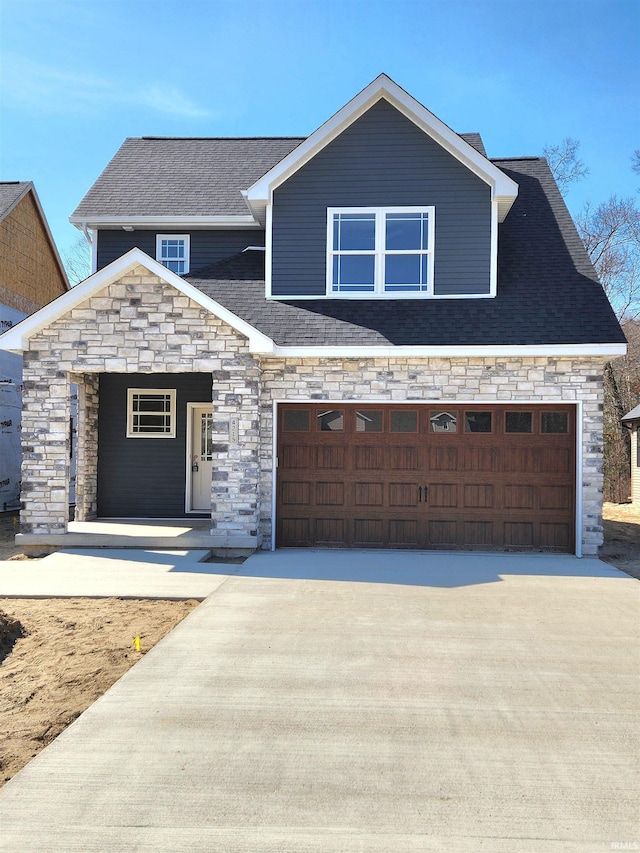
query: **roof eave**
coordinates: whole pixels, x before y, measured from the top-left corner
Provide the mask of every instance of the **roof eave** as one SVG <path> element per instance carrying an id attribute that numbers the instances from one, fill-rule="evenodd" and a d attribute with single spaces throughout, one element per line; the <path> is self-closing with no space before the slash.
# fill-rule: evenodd
<path id="1" fill-rule="evenodd" d="M 260 228 L 261 224 L 251 213 L 234 215 L 194 215 L 182 216 L 176 215 L 166 216 L 148 215 L 126 216 L 98 216 L 72 215 L 69 219 L 70 223 L 81 230 L 88 228 L 92 230 L 108 229 L 113 230 L 120 228 L 147 229 L 156 227 L 182 229 L 195 228 Z"/>
<path id="2" fill-rule="evenodd" d="M 608 358 L 627 354 L 627 345 L 623 343 L 587 343 L 581 344 L 505 345 L 447 345 L 405 346 L 382 345 L 375 346 L 276 346 L 273 355 L 281 357 L 365 358 L 370 357 L 442 358 L 507 357 L 573 357 L 577 358 L 596 357 Z"/>

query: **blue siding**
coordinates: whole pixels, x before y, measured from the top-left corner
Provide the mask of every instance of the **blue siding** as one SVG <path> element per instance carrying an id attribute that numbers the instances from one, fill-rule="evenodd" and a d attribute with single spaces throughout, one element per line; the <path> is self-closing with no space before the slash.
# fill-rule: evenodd
<path id="1" fill-rule="evenodd" d="M 187 231 L 173 228 L 161 230 L 136 230 L 132 232 L 126 232 L 122 230 L 102 230 L 98 232 L 97 257 L 97 270 L 101 269 L 131 249 L 137 247 L 155 259 L 156 245 L 156 234 L 161 233 L 184 233 L 190 235 L 190 274 L 211 264 L 217 262 L 240 252 L 250 245 L 264 246 L 264 231 L 257 229 L 218 230 L 214 231 L 200 230 Z"/>
<path id="2" fill-rule="evenodd" d="M 435 292 L 439 295 L 488 293 L 490 286 L 490 233 L 491 213 L 490 188 L 383 99 L 375 105 L 274 192 L 272 290 L 274 295 L 324 295 L 326 291 L 326 260 L 327 208 L 334 206 L 390 206 L 413 205 L 435 206 L 436 231 L 435 244 Z"/>
<path id="3" fill-rule="evenodd" d="M 99 390 L 98 480 L 98 515 L 102 517 L 129 517 L 172 518 L 185 516 L 187 402 L 208 402 L 212 400 L 212 374 L 101 374 Z M 175 439 L 126 439 L 127 391 L 129 387 L 150 388 L 177 388 L 176 403 L 177 426 Z"/>

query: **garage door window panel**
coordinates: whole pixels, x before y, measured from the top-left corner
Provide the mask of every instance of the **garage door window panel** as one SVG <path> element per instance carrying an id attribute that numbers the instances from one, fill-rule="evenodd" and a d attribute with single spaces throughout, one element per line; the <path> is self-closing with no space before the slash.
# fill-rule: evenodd
<path id="1" fill-rule="evenodd" d="M 330 431 L 339 432 L 344 430 L 344 410 L 326 410 L 317 414 L 317 429 L 324 432 Z"/>
<path id="2" fill-rule="evenodd" d="M 533 430 L 533 416 L 531 411 L 507 411 L 505 414 L 505 432 L 516 434 L 530 434 Z"/>
<path id="3" fill-rule="evenodd" d="M 383 432 L 383 414 L 381 410 L 358 410 L 356 413 L 356 419 L 355 428 L 357 433 L 368 432 Z"/>
<path id="4" fill-rule="evenodd" d="M 429 420 L 430 424 L 430 432 L 438 434 L 445 433 L 452 434 L 457 432 L 458 415 L 457 411 L 447 410 L 439 410 L 435 411 L 431 411 Z"/>
<path id="5" fill-rule="evenodd" d="M 492 433 L 492 412 L 488 411 L 467 411 L 465 414 L 465 433 Z"/>
<path id="6" fill-rule="evenodd" d="M 569 431 L 569 422 L 568 413 L 564 412 L 541 412 L 541 432 L 544 434 L 567 434 Z"/>
<path id="7" fill-rule="evenodd" d="M 288 432 L 295 432 L 297 431 L 308 432 L 310 428 L 310 414 L 309 410 L 303 409 L 285 409 L 283 413 L 283 431 Z"/>
<path id="8" fill-rule="evenodd" d="M 390 418 L 390 431 L 393 433 L 416 433 L 418 428 L 418 412 L 415 410 L 407 410 L 402 409 L 391 411 Z"/>

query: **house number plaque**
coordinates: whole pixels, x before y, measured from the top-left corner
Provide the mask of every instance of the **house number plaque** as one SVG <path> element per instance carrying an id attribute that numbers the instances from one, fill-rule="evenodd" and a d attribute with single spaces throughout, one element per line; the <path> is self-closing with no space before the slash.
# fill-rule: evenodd
<path id="1" fill-rule="evenodd" d="M 239 421 L 237 417 L 232 417 L 229 421 L 229 440 L 231 444 L 237 444 L 239 441 Z"/>

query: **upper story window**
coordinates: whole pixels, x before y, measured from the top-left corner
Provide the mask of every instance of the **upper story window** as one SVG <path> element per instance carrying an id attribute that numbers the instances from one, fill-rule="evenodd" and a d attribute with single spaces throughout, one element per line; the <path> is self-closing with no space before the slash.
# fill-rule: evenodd
<path id="1" fill-rule="evenodd" d="M 391 207 L 387 208 L 328 208 L 327 295 L 357 296 L 373 294 L 379 296 L 429 296 L 433 290 L 435 207 Z"/>
<path id="2" fill-rule="evenodd" d="M 189 272 L 190 236 L 186 235 L 158 234 L 156 238 L 156 259 L 166 267 L 179 275 L 183 275 Z"/>

